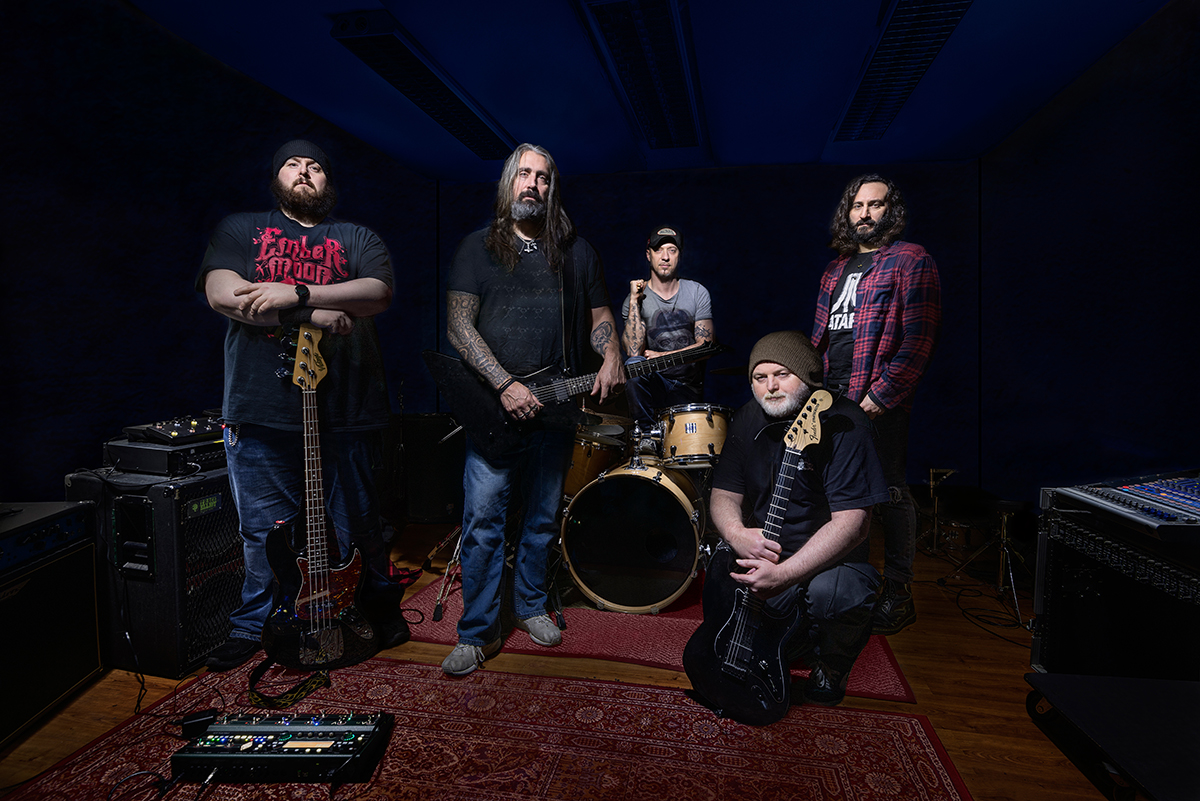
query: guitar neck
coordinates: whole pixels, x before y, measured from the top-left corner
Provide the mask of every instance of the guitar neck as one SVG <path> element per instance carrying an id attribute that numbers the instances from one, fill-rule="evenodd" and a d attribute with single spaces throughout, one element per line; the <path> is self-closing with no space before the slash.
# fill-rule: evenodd
<path id="1" fill-rule="evenodd" d="M 699 348 L 687 349 L 623 366 L 626 378 L 634 378 L 652 374 L 671 367 L 679 366 L 701 360 L 721 351 L 723 347 L 711 344 Z M 599 372 L 595 372 L 582 376 L 564 378 L 532 389 L 534 396 L 542 403 L 560 401 L 573 396 L 589 393 L 592 389 Z"/>
<path id="2" fill-rule="evenodd" d="M 770 504 L 762 529 L 764 539 L 779 541 L 793 483 L 802 459 L 801 452 L 787 448 L 784 453 L 783 462 L 776 480 Z"/>
<path id="3" fill-rule="evenodd" d="M 307 550 L 306 555 L 309 561 L 310 573 L 327 568 L 329 561 L 329 549 L 326 541 L 325 520 L 325 511 L 319 425 L 316 390 L 312 387 L 302 388 L 303 407 L 303 424 L 305 491 L 304 503 Z"/>

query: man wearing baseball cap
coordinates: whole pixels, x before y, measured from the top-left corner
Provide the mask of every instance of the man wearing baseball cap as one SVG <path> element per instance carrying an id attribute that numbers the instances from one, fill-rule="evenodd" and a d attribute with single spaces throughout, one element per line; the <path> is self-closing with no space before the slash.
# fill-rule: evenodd
<path id="1" fill-rule="evenodd" d="M 622 305 L 623 323 L 622 344 L 630 362 L 651 358 L 712 343 L 715 339 L 710 294 L 699 282 L 679 278 L 679 266 L 682 254 L 682 237 L 675 228 L 662 226 L 653 230 L 647 240 L 646 256 L 650 269 L 650 278 L 631 281 L 629 294 Z M 645 432 L 653 426 L 658 410 L 675 405 L 700 402 L 703 398 L 704 362 L 694 362 L 647 375 L 629 379 L 625 386 L 631 414 Z"/>
<path id="2" fill-rule="evenodd" d="M 800 625 L 786 648 L 789 658 L 802 658 L 812 671 L 803 688 L 805 701 L 830 707 L 842 701 L 849 672 L 868 640 L 879 575 L 869 562 L 868 533 L 872 506 L 888 499 L 888 490 L 875 449 L 870 421 L 857 405 L 840 397 L 820 416 L 819 439 L 804 447 L 782 513 L 771 505 L 785 450 L 784 437 L 791 423 L 823 381 L 822 361 L 804 332 L 782 330 L 761 338 L 750 353 L 749 377 L 754 399 L 737 410 L 714 475 L 709 512 L 723 539 L 717 549 L 731 549 L 742 572 L 706 575 L 706 583 L 730 580 L 765 599 L 776 610 L 799 604 Z M 764 538 L 762 526 L 772 510 L 780 526 L 778 542 Z"/>
<path id="3" fill-rule="evenodd" d="M 371 464 L 390 414 L 380 345 L 372 317 L 390 306 L 393 279 L 389 255 L 381 239 L 367 228 L 328 217 L 337 200 L 330 160 L 321 148 L 307 140 L 293 140 L 278 148 L 270 164 L 271 190 L 279 205 L 269 212 L 233 214 L 221 221 L 211 237 L 196 284 L 214 310 L 229 319 L 225 343 L 224 439 L 230 483 L 239 517 L 246 566 L 240 606 L 230 615 L 230 637 L 207 657 L 210 670 L 229 670 L 249 660 L 259 648 L 260 637 L 273 603 L 273 569 L 267 557 L 267 536 L 277 521 L 288 521 L 303 532 L 306 473 L 302 392 L 281 360 L 296 354 L 291 338 L 302 323 L 324 330 L 317 348 L 328 371 L 316 386 L 325 508 L 313 512 L 327 520 L 345 558 L 356 547 L 363 558 L 364 611 L 376 626 L 376 644 L 387 648 L 404 642 L 410 634 L 398 606 L 403 591 L 388 579 L 388 557 L 384 548 Z"/>

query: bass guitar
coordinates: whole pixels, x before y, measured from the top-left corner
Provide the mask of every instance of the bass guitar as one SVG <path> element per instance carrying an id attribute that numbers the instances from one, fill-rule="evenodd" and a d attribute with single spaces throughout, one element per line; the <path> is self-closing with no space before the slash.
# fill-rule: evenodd
<path id="1" fill-rule="evenodd" d="M 719 715 L 752 725 L 765 725 L 783 718 L 790 706 L 790 668 L 784 649 L 799 625 L 799 606 L 795 603 L 780 611 L 730 577 L 730 573 L 739 571 L 734 550 L 723 542 L 715 551 L 706 569 L 702 598 L 703 621 L 686 644 L 683 657 L 684 669 L 694 688 Z M 815 391 L 786 431 L 784 458 L 774 485 L 769 511 L 761 532 L 764 538 L 778 542 L 794 479 L 803 462 L 803 450 L 821 439 L 820 413 L 832 406 L 832 397 L 826 390 Z"/>
<path id="2" fill-rule="evenodd" d="M 455 419 L 470 435 L 475 446 L 487 457 L 493 458 L 518 445 L 529 430 L 545 428 L 574 429 L 583 419 L 583 412 L 571 400 L 592 390 L 598 372 L 572 378 L 553 366 L 525 376 L 514 376 L 544 405 L 533 422 L 514 421 L 504 409 L 498 392 L 461 359 L 426 349 L 423 359 L 448 403 Z M 711 343 L 700 347 L 688 349 L 623 366 L 627 378 L 645 376 L 668 368 L 699 361 L 728 350 L 725 346 Z"/>
<path id="3" fill-rule="evenodd" d="M 316 387 L 328 370 L 318 348 L 323 331 L 306 323 L 300 327 L 292 379 L 301 389 L 303 401 L 303 431 L 305 474 L 305 501 L 294 522 L 277 523 L 267 537 L 267 556 L 277 582 L 275 605 L 262 631 L 263 646 L 270 658 L 288 668 L 325 670 L 356 664 L 374 655 L 378 647 L 377 631 L 359 610 L 358 601 L 363 581 L 361 553 L 356 549 L 340 564 L 336 564 L 340 551 L 333 525 L 327 525 L 322 473 Z"/>

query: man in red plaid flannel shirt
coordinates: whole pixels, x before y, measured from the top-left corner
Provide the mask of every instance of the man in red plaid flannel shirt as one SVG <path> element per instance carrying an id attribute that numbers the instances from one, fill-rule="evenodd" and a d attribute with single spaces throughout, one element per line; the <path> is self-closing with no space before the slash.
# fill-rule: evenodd
<path id="1" fill-rule="evenodd" d="M 916 615 L 911 593 L 912 565 L 916 542 L 916 505 L 906 482 L 908 431 L 914 390 L 926 370 L 937 340 L 941 320 L 940 285 L 936 264 L 922 246 L 898 240 L 907 222 L 906 206 L 898 187 L 879 175 L 864 175 L 849 182 L 831 222 L 832 246 L 839 254 L 822 275 L 812 339 L 825 364 L 825 386 L 858 402 L 876 426 L 878 449 L 892 500 L 878 507 L 885 537 L 884 582 L 875 609 L 873 632 L 892 635 L 915 622 Z"/>

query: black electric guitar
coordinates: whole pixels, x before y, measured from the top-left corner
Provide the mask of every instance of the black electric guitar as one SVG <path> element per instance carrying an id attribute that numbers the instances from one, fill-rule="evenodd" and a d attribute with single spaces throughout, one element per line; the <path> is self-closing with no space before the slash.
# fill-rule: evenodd
<path id="1" fill-rule="evenodd" d="M 793 603 L 787 610 L 774 610 L 766 601 L 732 579 L 730 573 L 739 571 L 734 550 L 724 543 L 717 548 L 706 569 L 703 591 L 703 621 L 684 647 L 683 665 L 694 688 L 719 715 L 752 725 L 766 725 L 782 718 L 790 707 L 790 668 L 784 650 L 799 623 L 799 606 Z M 793 482 L 802 462 L 804 448 L 821 441 L 820 413 L 832 405 L 832 396 L 822 389 L 811 396 L 785 433 L 783 462 L 775 482 L 772 499 L 762 533 L 765 539 L 778 541 Z"/>
<path id="2" fill-rule="evenodd" d="M 426 349 L 422 355 L 440 390 L 446 398 L 455 419 L 470 435 L 474 444 L 490 459 L 518 445 L 530 427 L 554 427 L 572 430 L 583 418 L 583 413 L 571 400 L 592 391 L 598 372 L 572 378 L 552 366 L 526 376 L 515 376 L 543 405 L 535 420 L 529 423 L 513 420 L 504 409 L 498 392 L 461 359 Z M 728 350 L 725 346 L 712 343 L 700 347 L 688 349 L 624 366 L 626 377 L 631 378 L 647 375 L 672 367 L 699 361 Z"/>
<path id="3" fill-rule="evenodd" d="M 316 387 L 328 370 L 318 348 L 323 331 L 308 324 L 300 326 L 292 381 L 302 389 L 305 474 L 305 501 L 293 523 L 278 522 L 267 537 L 267 556 L 277 582 L 275 605 L 261 632 L 264 649 L 273 660 L 289 668 L 325 670 L 355 664 L 373 656 L 378 648 L 378 632 L 358 610 L 358 596 L 363 582 L 361 553 L 356 549 L 340 566 L 335 564 L 340 555 L 335 529 L 326 520 L 316 393 Z"/>

